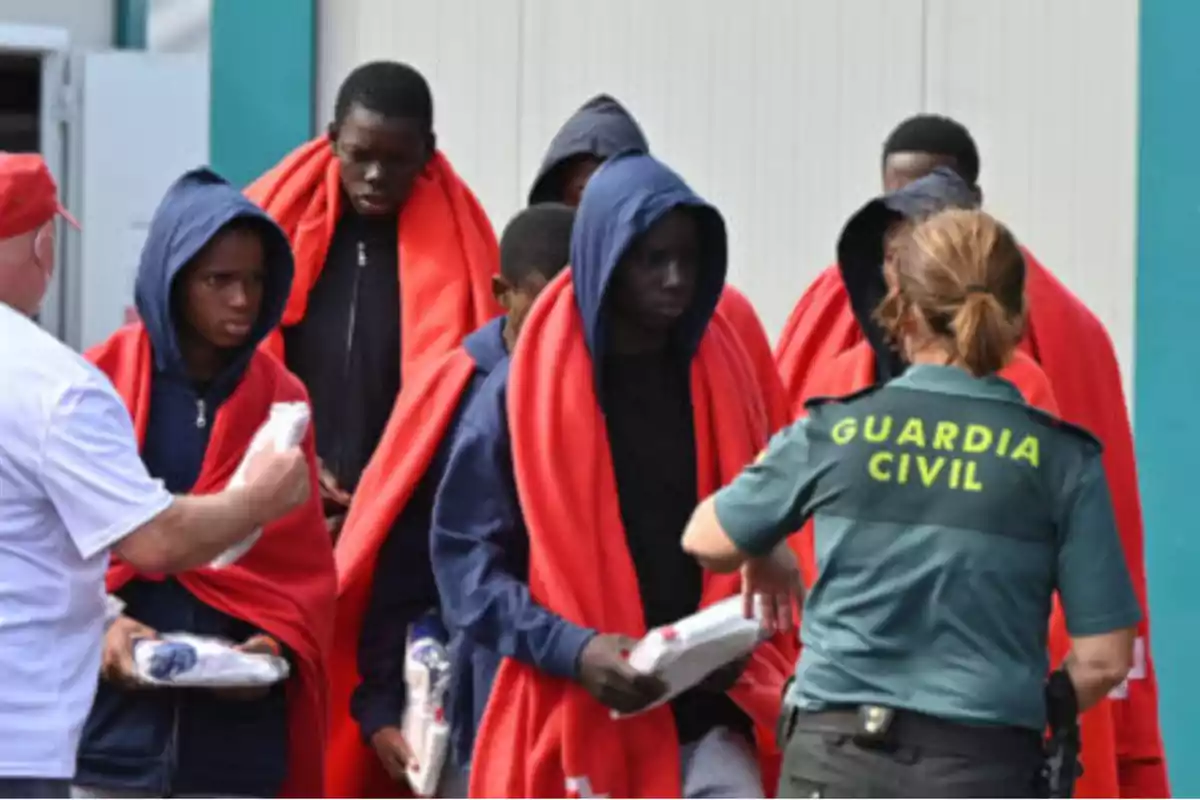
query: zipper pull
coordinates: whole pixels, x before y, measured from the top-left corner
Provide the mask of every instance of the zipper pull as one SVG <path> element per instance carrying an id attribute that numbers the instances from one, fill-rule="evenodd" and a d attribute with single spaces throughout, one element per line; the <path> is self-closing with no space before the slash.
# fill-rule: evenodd
<path id="1" fill-rule="evenodd" d="M 203 429 L 207 427 L 206 410 L 206 405 L 203 398 L 199 398 L 197 401 L 197 410 L 196 427 L 199 429 Z"/>
<path id="2" fill-rule="evenodd" d="M 367 266 L 367 258 L 365 246 L 365 242 L 359 241 L 357 244 L 357 265 L 361 268 Z"/>

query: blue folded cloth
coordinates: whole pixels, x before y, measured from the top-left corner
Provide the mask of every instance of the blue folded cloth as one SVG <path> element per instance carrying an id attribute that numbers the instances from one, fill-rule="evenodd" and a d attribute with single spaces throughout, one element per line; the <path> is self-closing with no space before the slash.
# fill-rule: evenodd
<path id="1" fill-rule="evenodd" d="M 181 674 L 193 668 L 197 664 L 198 658 L 196 649 L 188 643 L 173 641 L 163 641 L 155 645 L 151 656 L 148 670 L 151 678 L 162 681 L 168 681 Z"/>

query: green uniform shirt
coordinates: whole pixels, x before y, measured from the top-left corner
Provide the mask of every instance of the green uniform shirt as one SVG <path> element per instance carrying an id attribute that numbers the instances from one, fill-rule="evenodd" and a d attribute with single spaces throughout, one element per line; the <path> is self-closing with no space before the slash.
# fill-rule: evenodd
<path id="1" fill-rule="evenodd" d="M 1141 619 L 1118 536 L 1097 441 L 1087 433 L 1027 406 L 1013 385 L 999 378 L 976 379 L 955 367 L 917 365 L 889 384 L 847 398 L 810 403 L 810 416 L 775 436 L 763 457 L 715 497 L 720 524 L 744 553 L 764 554 L 813 517 L 819 576 L 806 598 L 801 634 L 804 648 L 789 701 L 810 711 L 833 705 L 881 704 L 964 722 L 1006 724 L 1042 730 L 1045 723 L 1043 688 L 1048 669 L 1047 636 L 1052 594 L 1058 589 L 1071 636 L 1094 635 L 1133 626 Z"/>

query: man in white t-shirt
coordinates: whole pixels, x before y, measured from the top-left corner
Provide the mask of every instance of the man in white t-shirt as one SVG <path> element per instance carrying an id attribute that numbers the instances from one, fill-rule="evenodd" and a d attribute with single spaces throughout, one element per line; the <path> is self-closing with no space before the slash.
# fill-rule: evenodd
<path id="1" fill-rule="evenodd" d="M 144 573 L 174 572 L 204 564 L 260 526 L 304 503 L 310 492 L 310 475 L 300 449 L 266 454 L 252 462 L 245 487 L 207 496 L 174 497 L 145 472 L 127 410 L 107 378 L 32 322 L 45 293 L 54 261 L 54 218 L 59 213 L 75 224 L 58 203 L 55 183 L 40 156 L 0 153 L 0 797 L 69 797 L 80 732 L 93 700 L 99 675 L 105 614 L 104 577 L 110 550 Z"/>

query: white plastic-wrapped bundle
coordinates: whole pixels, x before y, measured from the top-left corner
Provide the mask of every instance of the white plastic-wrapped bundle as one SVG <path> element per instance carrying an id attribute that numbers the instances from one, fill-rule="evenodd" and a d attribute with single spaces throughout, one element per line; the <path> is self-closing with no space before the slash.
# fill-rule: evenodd
<path id="1" fill-rule="evenodd" d="M 138 675 L 145 683 L 176 687 L 241 688 L 269 685 L 285 679 L 291 670 L 286 659 L 265 654 L 240 652 L 230 643 L 224 640 L 181 633 L 163 635 L 159 639 L 137 641 L 134 646 L 133 655 Z"/>
<path id="2" fill-rule="evenodd" d="M 282 451 L 299 445 L 307 430 L 310 419 L 310 410 L 308 404 L 301 402 L 276 403 L 271 406 L 268 418 L 255 434 L 243 459 L 227 485 L 231 488 L 244 486 L 249 462 L 273 442 L 276 451 Z M 230 548 L 213 560 L 209 566 L 215 568 L 222 568 L 233 564 L 250 550 L 262 534 L 260 527 L 244 540 Z"/>
<path id="3" fill-rule="evenodd" d="M 738 595 L 714 604 L 673 624 L 653 629 L 633 648 L 628 657 L 629 664 L 640 672 L 659 676 L 669 686 L 666 695 L 644 711 L 667 702 L 688 689 L 692 688 L 718 669 L 751 653 L 767 636 L 761 621 L 761 603 L 756 601 L 754 618 L 745 618 L 743 599 Z M 622 716 L 614 711 L 612 717 Z"/>
<path id="4" fill-rule="evenodd" d="M 126 605 L 120 598 L 114 595 L 108 594 L 105 600 L 106 607 L 105 612 L 105 623 L 106 627 L 112 625 L 123 612 Z"/>
<path id="5" fill-rule="evenodd" d="M 449 657 L 439 631 L 434 631 L 441 625 L 425 624 L 420 620 L 410 631 L 405 663 L 406 705 L 402 721 L 402 729 L 405 739 L 414 752 L 416 764 L 408 768 L 407 776 L 414 793 L 420 797 L 434 797 L 442 774 L 449 748 L 450 730 L 445 717 L 445 699 L 450 677 Z"/>

